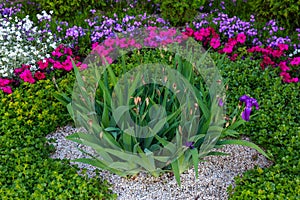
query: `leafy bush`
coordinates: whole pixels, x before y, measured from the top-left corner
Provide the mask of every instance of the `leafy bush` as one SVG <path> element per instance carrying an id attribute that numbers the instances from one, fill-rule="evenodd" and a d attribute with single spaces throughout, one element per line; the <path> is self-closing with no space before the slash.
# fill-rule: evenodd
<path id="1" fill-rule="evenodd" d="M 34 2 L 40 5 L 40 9 L 42 10 L 51 11 L 51 9 L 54 13 L 54 18 L 61 21 L 74 21 L 74 17 L 76 19 L 77 14 L 78 15 L 82 15 L 87 16 L 90 11 L 90 9 L 97 9 L 106 6 L 106 2 L 102 0 L 70 0 L 66 1 L 62 0 L 31 0 Z"/>
<path id="2" fill-rule="evenodd" d="M 0 91 L 0 117 L 0 149 L 1 153 L 0 160 L 0 191 L 2 199 L 88 199 L 92 198 L 97 199 L 109 199 L 114 197 L 108 189 L 108 184 L 98 178 L 88 179 L 77 174 L 77 167 L 70 167 L 67 161 L 58 161 L 49 158 L 49 153 L 53 151 L 53 147 L 49 146 L 45 137 L 49 132 L 54 131 L 56 127 L 64 125 L 71 120 L 66 115 L 67 111 L 52 95 L 56 90 L 54 84 L 49 80 L 41 80 L 34 84 L 23 83 L 13 93 L 8 95 Z M 56 81 L 63 92 L 72 81 L 72 75 Z"/>
<path id="3" fill-rule="evenodd" d="M 300 162 L 299 152 L 300 148 L 300 127 L 299 123 L 300 119 L 299 113 L 300 109 L 299 98 L 300 100 L 300 83 L 283 84 L 281 78 L 276 76 L 276 70 L 267 67 L 263 72 L 260 68 L 259 61 L 253 61 L 248 58 L 247 59 L 233 62 L 227 59 L 223 62 L 219 62 L 220 55 L 214 54 L 210 55 L 217 61 L 217 66 L 221 69 L 223 77 L 227 79 L 229 87 L 227 94 L 228 98 L 228 112 L 234 109 L 234 99 L 245 93 L 249 94 L 259 100 L 260 110 L 255 118 L 251 119 L 247 126 L 241 126 L 238 131 L 248 136 L 259 145 L 264 147 L 275 162 L 274 166 L 264 169 L 258 168 L 249 171 L 241 178 L 236 178 L 237 187 L 229 192 L 234 192 L 230 199 L 242 199 L 246 198 L 251 199 L 295 199 L 299 198 L 300 187 L 299 186 L 300 180 L 299 176 Z"/>
<path id="4" fill-rule="evenodd" d="M 280 0 L 282 1 L 270 0 L 267 1 L 263 0 L 248 0 L 248 2 L 247 2 L 250 6 L 252 12 L 257 14 L 258 17 L 262 18 L 271 19 L 275 19 L 279 21 L 281 25 L 289 30 L 289 33 L 293 32 L 294 30 L 300 26 L 300 18 L 299 14 L 300 10 L 300 2 L 296 0 Z"/>
<path id="5" fill-rule="evenodd" d="M 156 3 L 160 4 L 160 10 L 162 17 L 166 20 L 170 21 L 170 23 L 174 26 L 184 26 L 186 22 L 191 22 L 189 21 L 193 20 L 197 13 L 199 8 L 205 3 L 205 0 L 184 0 L 180 1 L 174 0 L 155 0 Z"/>

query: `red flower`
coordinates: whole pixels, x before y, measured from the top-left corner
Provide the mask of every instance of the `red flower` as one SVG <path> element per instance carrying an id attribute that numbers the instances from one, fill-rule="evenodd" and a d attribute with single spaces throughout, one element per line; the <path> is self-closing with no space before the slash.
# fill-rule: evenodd
<path id="1" fill-rule="evenodd" d="M 35 73 L 34 76 L 36 79 L 41 80 L 46 78 L 45 74 L 43 72 L 39 72 L 39 71 Z"/>

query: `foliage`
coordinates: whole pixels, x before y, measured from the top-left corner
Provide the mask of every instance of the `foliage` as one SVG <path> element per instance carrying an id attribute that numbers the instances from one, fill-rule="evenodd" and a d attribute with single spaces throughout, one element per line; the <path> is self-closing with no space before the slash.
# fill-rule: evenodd
<path id="1" fill-rule="evenodd" d="M 66 1 L 62 0 L 53 0 L 55 1 L 49 0 L 31 0 L 35 3 L 39 5 L 41 10 L 51 11 L 51 9 L 54 13 L 54 18 L 58 20 L 58 19 L 62 21 L 70 21 L 68 22 L 74 21 L 74 17 L 76 20 L 76 16 L 81 15 L 87 16 L 90 11 L 90 9 L 97 9 L 106 6 L 106 2 L 102 0 L 70 0 Z"/>
<path id="2" fill-rule="evenodd" d="M 257 199 L 271 198 L 280 199 L 297 199 L 300 191 L 299 184 L 299 168 L 300 170 L 299 146 L 300 128 L 299 123 L 300 119 L 299 112 L 300 111 L 299 96 L 300 83 L 287 84 L 283 84 L 280 78 L 276 76 L 276 72 L 270 68 L 260 71 L 259 61 L 255 61 L 248 59 L 232 62 L 228 59 L 223 62 L 217 62 L 216 64 L 221 70 L 224 78 L 228 80 L 229 89 L 227 93 L 228 99 L 228 113 L 234 108 L 233 100 L 246 92 L 259 100 L 260 110 L 255 118 L 251 119 L 247 126 L 242 126 L 237 130 L 248 136 L 259 145 L 265 148 L 275 162 L 273 166 L 265 169 L 257 168 L 248 172 L 241 178 L 236 178 L 237 188 L 228 190 L 232 193 L 231 199 L 242 199 L 240 198 Z M 213 60 L 219 60 L 220 55 L 212 54 Z"/>
<path id="3" fill-rule="evenodd" d="M 280 0 L 282 1 L 270 0 L 266 1 L 262 0 L 248 0 L 248 4 L 250 5 L 251 11 L 256 13 L 260 18 L 275 19 L 279 21 L 282 26 L 288 29 L 290 33 L 300 26 L 300 18 L 299 14 L 300 10 L 300 2 L 296 0 Z"/>
<path id="4" fill-rule="evenodd" d="M 160 11 L 162 16 L 165 20 L 169 20 L 172 25 L 175 26 L 184 26 L 186 22 L 189 22 L 194 19 L 198 11 L 199 7 L 205 3 L 205 0 L 184 0 L 180 1 L 174 0 L 155 0 L 155 2 L 160 4 Z"/>
<path id="5" fill-rule="evenodd" d="M 91 179 L 77 174 L 77 167 L 70 167 L 68 161 L 58 161 L 49 158 L 49 153 L 53 152 L 53 146 L 49 146 L 45 137 L 49 133 L 57 127 L 70 122 L 70 118 L 66 115 L 67 111 L 53 96 L 55 90 L 55 84 L 49 80 L 42 80 L 34 84 L 22 83 L 13 93 L 8 95 L 0 91 L 0 111 L 1 115 L 0 122 L 0 148 L 1 152 L 0 167 L 0 191 L 2 199 L 88 199 L 92 198 L 97 199 L 109 199 L 114 197 L 108 189 L 108 184 L 97 178 Z M 56 82 L 60 87 L 63 92 L 71 82 L 73 76 L 69 76 Z"/>

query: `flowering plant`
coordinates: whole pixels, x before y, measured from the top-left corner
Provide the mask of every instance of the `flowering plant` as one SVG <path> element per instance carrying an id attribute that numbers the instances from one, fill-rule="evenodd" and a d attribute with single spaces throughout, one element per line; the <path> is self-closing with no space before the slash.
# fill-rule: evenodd
<path id="1" fill-rule="evenodd" d="M 236 122 L 223 131 L 223 104 L 219 100 L 223 95 L 220 82 L 215 82 L 218 76 L 211 67 L 196 71 L 197 66 L 205 66 L 211 63 L 205 54 L 195 62 L 191 60 L 194 55 L 200 55 L 201 49 L 194 47 L 192 51 L 186 50 L 178 45 L 188 38 L 183 34 L 175 35 L 176 31 L 172 30 L 157 32 L 156 27 L 149 27 L 145 33 L 138 32 L 144 37 L 141 41 L 130 38 L 109 38 L 102 44 L 93 47 L 93 52 L 86 63 L 87 68 L 81 71 L 73 65 L 77 81 L 74 88 L 71 102 L 67 94 L 62 94 L 55 96 L 67 105 L 69 112 L 78 127 L 83 127 L 86 132 L 79 132 L 68 137 L 70 140 L 90 146 L 95 149 L 95 154 L 89 154 L 92 158 L 76 159 L 75 161 L 86 163 L 108 170 L 121 175 L 132 175 L 144 170 L 156 176 L 165 171 L 173 171 L 178 184 L 180 184 L 180 174 L 193 165 L 197 176 L 198 166 L 199 161 L 208 155 L 219 155 L 219 153 L 209 151 L 214 147 L 230 144 L 237 144 L 249 146 L 256 149 L 263 154 L 267 156 L 259 147 L 247 141 L 231 140 L 217 140 L 221 134 L 223 139 L 232 134 L 238 134 L 233 130 L 242 123 Z M 119 52 L 124 57 L 127 48 L 142 48 L 141 44 L 151 47 L 164 48 L 175 52 L 173 69 L 154 65 L 147 65 L 135 68 L 127 72 L 121 77 L 117 77 L 110 65 Z M 182 46 L 197 45 L 193 40 L 189 40 Z M 204 83 L 210 84 L 210 92 L 205 88 Z M 199 73 L 203 75 L 205 83 L 199 79 Z M 183 60 L 181 56 L 187 57 L 188 61 Z M 125 62 L 123 62 L 123 69 L 126 69 Z"/>

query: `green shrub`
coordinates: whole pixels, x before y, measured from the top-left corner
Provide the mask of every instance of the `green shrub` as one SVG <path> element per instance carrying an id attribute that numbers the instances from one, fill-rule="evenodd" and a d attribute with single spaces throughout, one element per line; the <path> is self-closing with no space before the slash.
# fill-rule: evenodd
<path id="1" fill-rule="evenodd" d="M 32 1 L 40 6 L 40 10 L 44 10 L 48 12 L 52 10 L 53 12 L 53 17 L 58 20 L 61 21 L 66 21 L 71 22 L 76 21 L 73 19 L 76 19 L 81 16 L 79 15 L 88 16 L 90 12 L 90 9 L 100 9 L 102 10 L 106 5 L 106 1 L 102 0 L 66 0 L 68 1 L 62 0 L 32 0 Z M 84 19 L 84 16 L 80 18 Z"/>
<path id="2" fill-rule="evenodd" d="M 102 199 L 111 199 L 115 197 L 108 188 L 108 183 L 97 178 L 89 179 L 88 178 L 77 174 L 77 167 L 70 167 L 68 161 L 64 160 L 62 161 L 50 159 L 48 154 L 53 150 L 53 146 L 47 145 L 46 135 L 56 129 L 56 127 L 65 125 L 71 120 L 67 115 L 65 107 L 54 98 L 52 94 L 56 91 L 55 84 L 49 80 L 41 80 L 34 84 L 22 83 L 19 88 L 15 89 L 13 93 L 9 95 L 0 92 L 0 149 L 1 153 L 0 158 L 0 189 L 1 199 Z M 57 84 L 63 92 L 72 82 L 72 76 L 71 74 L 60 80 L 57 80 Z"/>
<path id="3" fill-rule="evenodd" d="M 164 19 L 169 21 L 173 26 L 184 26 L 186 22 L 190 22 L 193 20 L 197 13 L 201 5 L 202 6 L 205 2 L 205 0 L 184 0 L 180 1 L 174 0 L 155 0 L 155 4 L 156 3 L 160 4 L 160 10 L 161 14 Z"/>
<path id="4" fill-rule="evenodd" d="M 262 71 L 259 65 L 259 61 L 253 61 L 249 59 L 232 62 L 227 59 L 223 63 L 218 62 L 220 55 L 212 54 L 222 72 L 223 77 L 227 79 L 229 87 L 227 94 L 228 98 L 228 112 L 234 109 L 234 100 L 241 95 L 246 93 L 258 100 L 260 107 L 258 115 L 252 118 L 247 125 L 240 128 L 239 131 L 250 137 L 254 143 L 264 147 L 268 153 L 273 159 L 275 164 L 269 168 L 265 169 L 257 168 L 248 172 L 241 178 L 236 178 L 237 187 L 233 190 L 228 190 L 235 193 L 230 198 L 232 199 L 298 199 L 300 192 L 299 184 L 300 180 L 299 176 L 300 172 L 300 158 L 299 154 L 300 148 L 300 114 L 300 105 L 299 103 L 300 95 L 299 91 L 300 87 L 300 83 L 292 84 L 284 84 L 273 68 L 268 68 Z"/>
<path id="5" fill-rule="evenodd" d="M 267 0 L 269 1 L 261 0 L 248 0 L 248 4 L 250 5 L 252 13 L 255 13 L 259 18 L 274 19 L 275 19 L 280 22 L 278 23 L 282 26 L 288 29 L 290 34 L 291 33 L 297 28 L 300 26 L 300 1 L 296 0 L 283 0 L 279 1 L 275 0 Z"/>

